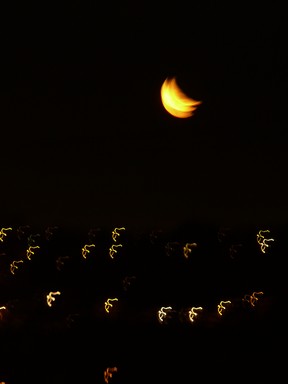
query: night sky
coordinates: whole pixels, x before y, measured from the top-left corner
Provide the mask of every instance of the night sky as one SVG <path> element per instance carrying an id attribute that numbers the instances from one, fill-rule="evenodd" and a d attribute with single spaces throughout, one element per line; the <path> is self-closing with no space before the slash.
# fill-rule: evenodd
<path id="1" fill-rule="evenodd" d="M 155 382 L 169 377 L 168 365 L 177 381 L 193 379 L 194 369 L 204 370 L 207 379 L 215 378 L 211 372 L 228 363 L 231 368 L 227 381 L 236 372 L 246 380 L 246 370 L 253 359 L 259 377 L 265 377 L 270 363 L 271 372 L 281 367 L 280 360 L 274 365 L 265 347 L 284 339 L 282 315 L 273 316 L 287 292 L 283 260 L 286 250 L 285 237 L 288 229 L 287 146 L 287 52 L 285 37 L 285 12 L 275 4 L 245 7 L 242 3 L 228 7 L 221 2 L 206 1 L 148 6 L 144 1 L 102 5 L 92 2 L 75 1 L 67 5 L 50 2 L 36 7 L 25 3 L 14 10 L 8 3 L 3 10 L 0 88 L 1 159 L 0 228 L 13 228 L 2 235 L 1 248 L 0 297 L 9 312 L 0 325 L 2 346 L 0 369 L 0 383 L 11 384 L 23 382 L 60 383 L 104 383 L 103 370 L 109 366 L 120 367 L 108 383 Z M 190 118 L 180 119 L 168 114 L 161 103 L 160 90 L 166 77 L 176 77 L 179 86 L 188 95 L 202 103 Z M 94 303 L 96 296 L 103 303 L 106 293 L 119 293 L 125 303 L 110 323 Z M 209 308 L 198 328 L 179 322 L 179 313 L 191 305 L 191 300 Z M 212 314 L 221 296 L 231 297 L 234 308 L 228 319 L 221 324 Z M 12 259 L 24 257 L 26 248 L 38 242 L 41 250 L 31 262 L 26 260 L 15 276 L 9 272 Z M 111 243 L 111 231 L 116 227 L 124 227 L 123 244 L 115 263 L 107 253 Z M 162 327 L 155 319 L 158 307 L 170 302 L 178 308 L 170 325 Z M 244 294 L 265 290 L 259 309 L 243 308 L 241 299 Z M 260 229 L 269 231 L 274 240 L 264 255 L 255 238 Z M 63 290 L 51 313 L 42 299 L 48 290 Z M 56 347 L 60 363 L 47 374 L 44 363 Z M 118 282 L 135 274 L 137 280 L 130 297 Z M 197 242 L 194 259 L 184 260 L 182 246 Z M 87 261 L 81 257 L 81 247 L 95 241 L 97 245 Z M 59 272 L 55 263 L 60 256 L 69 258 L 67 270 Z M 27 368 L 29 352 L 38 365 Z M 159 359 L 159 345 L 166 345 L 164 355 Z M 52 239 L 47 237 L 47 228 L 54 228 Z M 104 342 L 102 329 L 110 334 Z"/>

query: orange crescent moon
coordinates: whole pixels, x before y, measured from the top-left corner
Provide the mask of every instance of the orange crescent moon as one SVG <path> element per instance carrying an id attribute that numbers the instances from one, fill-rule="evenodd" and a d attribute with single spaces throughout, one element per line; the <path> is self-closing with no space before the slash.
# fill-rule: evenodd
<path id="1" fill-rule="evenodd" d="M 197 101 L 187 96 L 179 87 L 176 82 L 176 80 L 173 76 L 173 78 L 167 78 L 162 85 L 161 90 L 161 97 L 162 103 L 167 112 L 171 114 L 172 116 L 180 118 L 186 118 L 192 116 L 197 106 L 201 104 L 201 101 Z"/>

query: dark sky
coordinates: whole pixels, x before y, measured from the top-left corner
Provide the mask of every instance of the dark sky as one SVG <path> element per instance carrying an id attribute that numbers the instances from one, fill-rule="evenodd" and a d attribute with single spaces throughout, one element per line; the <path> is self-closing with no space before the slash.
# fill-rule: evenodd
<path id="1" fill-rule="evenodd" d="M 126 2 L 116 7 L 76 2 L 68 6 L 52 4 L 35 8 L 24 5 L 16 11 L 7 10 L 3 31 L 4 41 L 1 81 L 1 220 L 3 224 L 62 225 L 76 227 L 127 225 L 138 227 L 176 227 L 186 221 L 221 224 L 286 222 L 287 186 L 285 179 L 287 156 L 286 110 L 287 100 L 287 53 L 284 42 L 284 20 L 280 9 L 272 5 L 258 9 L 239 7 L 227 8 L 217 3 L 207 2 L 188 7 L 182 5 L 174 9 L 166 7 L 152 8 L 142 2 Z M 183 91 L 203 103 L 190 119 L 178 119 L 168 115 L 161 104 L 160 87 L 167 76 L 176 76 Z"/>
<path id="2" fill-rule="evenodd" d="M 286 12 L 273 3 L 259 7 L 204 1 L 149 6 L 142 0 L 103 4 L 79 1 L 66 4 L 53 1 L 37 4 L 5 4 L 1 10 L 0 141 L 0 228 L 12 228 L 0 242 L 0 304 L 7 307 L 0 320 L 1 334 L 0 383 L 41 382 L 103 382 L 103 370 L 109 365 L 119 365 L 119 375 L 113 382 L 160 382 L 174 374 L 175 381 L 192 381 L 194 372 L 182 369 L 194 363 L 207 380 L 218 378 L 227 382 L 236 376 L 247 380 L 247 366 L 259 378 L 281 371 L 279 340 L 284 341 L 284 310 L 281 305 L 287 296 L 285 269 L 287 214 L 287 83 Z M 168 114 L 161 103 L 160 89 L 166 77 L 176 77 L 179 85 L 186 94 L 202 102 L 192 117 L 180 120 Z M 172 302 L 179 311 L 194 304 L 194 300 L 206 309 L 198 329 L 181 326 L 177 312 L 171 326 L 162 328 L 155 320 L 156 309 Z M 32 235 L 38 236 L 41 252 L 31 261 L 26 260 L 15 276 L 9 270 L 12 259 L 24 257 Z M 107 255 L 111 240 L 111 229 L 124 226 L 127 232 L 123 236 L 123 251 L 114 263 Z M 103 322 L 103 299 L 114 290 L 120 294 L 120 307 L 114 318 Z M 255 239 L 258 229 L 270 229 L 274 242 L 266 255 L 262 254 Z M 260 307 L 245 312 L 241 298 L 245 293 L 265 291 Z M 224 322 L 215 319 L 216 303 L 225 296 L 231 298 L 234 307 Z M 42 297 L 55 287 L 63 292 L 51 312 Z M 136 288 L 126 295 L 120 284 L 128 274 L 137 276 Z M 80 253 L 83 243 L 94 241 L 97 246 L 89 259 L 84 261 Z M 183 245 L 195 241 L 200 245 L 188 261 L 182 257 Z M 54 264 L 60 256 L 68 257 L 65 269 L 59 273 Z M 46 228 L 58 228 L 51 242 L 46 235 Z M 167 245 L 173 243 L 175 254 L 167 256 Z M 78 317 L 70 331 L 70 315 Z M 53 368 L 46 370 L 53 351 Z M 19 228 L 28 228 L 26 234 L 19 235 Z M 239 252 L 231 255 L 235 245 Z M 229 374 L 223 367 L 230 366 Z"/>

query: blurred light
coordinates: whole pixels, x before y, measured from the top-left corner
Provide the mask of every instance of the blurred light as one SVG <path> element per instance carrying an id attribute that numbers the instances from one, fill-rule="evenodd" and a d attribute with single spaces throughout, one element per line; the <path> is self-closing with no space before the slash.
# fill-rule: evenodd
<path id="1" fill-rule="evenodd" d="M 194 322 L 194 318 L 199 315 L 198 314 L 198 313 L 194 311 L 203 310 L 203 308 L 201 307 L 193 307 L 189 310 L 188 315 L 189 313 L 189 318 L 191 322 Z"/>
<path id="2" fill-rule="evenodd" d="M 114 253 L 117 253 L 117 250 L 114 248 L 118 247 L 122 247 L 122 244 L 117 244 L 119 245 L 113 244 L 109 249 L 109 254 L 111 258 L 114 258 Z"/>
<path id="3" fill-rule="evenodd" d="M 0 241 L 3 242 L 4 240 L 4 236 L 6 237 L 7 235 L 4 231 L 12 230 L 12 228 L 10 227 L 8 228 L 1 228 L 0 233 Z"/>
<path id="4" fill-rule="evenodd" d="M 195 111 L 197 106 L 201 104 L 201 102 L 188 97 L 186 94 L 184 94 L 177 84 L 175 78 L 166 78 L 161 88 L 161 97 L 164 108 L 173 116 L 179 118 L 186 118 L 192 116 L 193 112 Z"/>
<path id="5" fill-rule="evenodd" d="M 250 295 L 248 294 L 244 295 L 243 301 L 246 301 L 252 305 L 250 306 L 255 306 L 255 302 L 258 301 L 258 297 L 257 299 L 256 295 L 261 295 L 264 293 L 261 291 L 259 292 L 254 292 Z"/>
<path id="6" fill-rule="evenodd" d="M 261 248 L 262 253 L 263 253 L 267 252 L 264 250 L 271 245 L 267 244 L 267 241 L 274 241 L 273 237 L 268 239 L 263 236 L 262 233 L 270 233 L 270 230 L 260 230 L 257 235 L 257 241 Z"/>
<path id="7" fill-rule="evenodd" d="M 61 293 L 58 291 L 54 292 L 50 292 L 46 297 L 47 299 L 47 303 L 50 308 L 52 306 L 52 302 L 55 301 L 55 297 L 52 296 L 56 295 L 60 295 Z"/>
<path id="8" fill-rule="evenodd" d="M 89 247 L 87 248 L 94 247 L 95 247 L 95 244 L 86 244 L 82 249 L 82 254 L 83 258 L 87 259 L 86 258 L 87 253 L 90 253 L 90 250 L 86 248 Z"/>
<path id="9" fill-rule="evenodd" d="M 159 311 L 158 309 L 158 318 L 161 323 L 163 323 L 164 319 L 166 318 L 168 314 L 172 309 L 173 308 L 169 306 L 167 307 L 161 307 Z"/>
<path id="10" fill-rule="evenodd" d="M 222 311 L 227 308 L 222 304 L 231 304 L 231 301 L 227 300 L 229 301 L 221 301 L 219 305 L 218 303 L 218 311 L 219 315 L 223 316 L 222 315 Z"/>
<path id="11" fill-rule="evenodd" d="M 116 372 L 117 372 L 117 367 L 111 367 L 113 368 L 108 367 L 104 372 L 104 379 L 105 383 L 109 384 L 107 383 L 109 383 L 109 379 L 112 378 L 113 373 Z"/>
<path id="12" fill-rule="evenodd" d="M 10 270 L 12 274 L 15 274 L 15 269 L 18 269 L 18 266 L 15 264 L 22 263 L 23 263 L 23 260 L 17 260 L 13 261 L 10 265 Z"/>
<path id="13" fill-rule="evenodd" d="M 197 246 L 197 244 L 195 243 L 186 243 L 186 244 L 183 248 L 184 257 L 187 258 L 188 258 L 190 253 L 192 252 L 192 248 L 198 247 Z"/>
<path id="14" fill-rule="evenodd" d="M 38 249 L 41 247 L 39 246 L 29 246 L 28 250 L 26 251 L 26 255 L 28 260 L 31 260 L 31 255 L 35 255 L 34 254 L 33 250 Z"/>
<path id="15" fill-rule="evenodd" d="M 105 310 L 108 314 L 109 312 L 109 308 L 114 306 L 111 304 L 111 301 L 118 301 L 118 298 L 108 298 L 106 302 L 104 303 L 105 307 Z"/>
<path id="16" fill-rule="evenodd" d="M 118 241 L 115 239 L 119 236 L 121 235 L 117 232 L 119 231 L 122 230 L 125 230 L 125 227 L 123 227 L 117 228 L 116 226 L 112 232 L 112 237 L 113 241 L 117 242 L 115 241 Z"/>
<path id="17" fill-rule="evenodd" d="M 2 312 L 3 311 L 8 309 L 4 306 L 1 306 L 0 309 L 0 319 L 1 321 L 3 317 Z"/>

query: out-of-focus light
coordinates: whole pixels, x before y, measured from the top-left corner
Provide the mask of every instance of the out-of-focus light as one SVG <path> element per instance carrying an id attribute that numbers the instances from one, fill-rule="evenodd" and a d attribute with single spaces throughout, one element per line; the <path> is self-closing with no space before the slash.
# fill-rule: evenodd
<path id="1" fill-rule="evenodd" d="M 263 236 L 263 233 L 270 233 L 270 230 L 260 230 L 257 234 L 257 241 L 260 246 L 262 253 L 265 253 L 267 248 L 271 245 L 269 244 L 266 243 L 270 241 L 274 241 L 274 239 L 272 238 L 265 238 L 265 236 Z"/>
<path id="2" fill-rule="evenodd" d="M 4 241 L 4 237 L 8 236 L 7 235 L 5 232 L 5 231 L 12 230 L 12 228 L 10 227 L 6 228 L 1 228 L 0 233 L 0 241 L 2 242 Z"/>
<path id="3" fill-rule="evenodd" d="M 85 245 L 84 246 L 81 251 L 82 251 L 82 255 L 84 259 L 85 258 L 86 260 L 87 253 L 90 253 L 90 250 L 86 248 L 95 247 L 95 244 L 87 244 Z"/>
<path id="4" fill-rule="evenodd" d="M 27 259 L 30 260 L 31 260 L 31 255 L 34 255 L 35 252 L 34 251 L 35 249 L 39 249 L 41 247 L 39 246 L 29 246 L 29 247 L 26 252 Z"/>
<path id="5" fill-rule="evenodd" d="M 122 247 L 122 244 L 113 244 L 109 249 L 109 254 L 112 259 L 114 258 L 114 254 L 118 252 L 116 248 L 121 247 Z"/>
<path id="6" fill-rule="evenodd" d="M 117 237 L 121 235 L 118 233 L 118 232 L 122 230 L 125 230 L 125 227 L 121 227 L 117 228 L 116 226 L 112 232 L 112 238 L 115 243 L 117 241 Z"/>
<path id="7" fill-rule="evenodd" d="M 117 367 L 108 367 L 104 372 L 104 379 L 105 383 L 109 384 L 109 379 L 112 378 L 113 374 L 113 373 L 117 372 Z"/>
<path id="8" fill-rule="evenodd" d="M 161 97 L 162 103 L 167 112 L 173 116 L 179 118 L 186 118 L 192 116 L 197 107 L 201 104 L 201 101 L 197 101 L 189 97 L 181 90 L 176 82 L 176 78 L 175 77 L 171 78 L 166 78 L 161 88 Z"/>
<path id="9" fill-rule="evenodd" d="M 222 316 L 223 313 L 222 313 L 225 308 L 226 310 L 226 307 L 222 304 L 231 304 L 231 301 L 227 300 L 228 301 L 221 301 L 219 305 L 218 303 L 218 307 L 217 305 L 219 315 Z"/>
<path id="10" fill-rule="evenodd" d="M 261 295 L 265 294 L 261 291 L 259 292 L 253 292 L 251 295 L 249 294 L 244 295 L 243 299 L 241 300 L 246 301 L 252 305 L 250 306 L 255 306 L 256 301 L 260 300 L 259 299 L 256 295 Z"/>
<path id="11" fill-rule="evenodd" d="M 55 297 L 53 296 L 62 294 L 59 292 L 61 291 L 57 291 L 55 292 L 50 292 L 49 295 L 48 293 L 46 297 L 48 306 L 50 307 L 52 306 L 52 302 L 56 301 L 55 300 Z"/>
<path id="12" fill-rule="evenodd" d="M 172 307 L 171 306 L 165 307 L 164 306 L 159 309 L 157 313 L 158 313 L 158 321 L 159 319 L 160 323 L 163 323 L 164 319 L 166 318 L 168 314 L 172 309 Z"/>
<path id="13" fill-rule="evenodd" d="M 14 260 L 10 265 L 10 270 L 12 274 L 15 274 L 15 269 L 19 269 L 18 268 L 17 264 L 22 263 L 23 263 L 23 260 Z"/>
<path id="14" fill-rule="evenodd" d="M 118 301 L 118 298 L 108 298 L 107 301 L 106 300 L 104 304 L 105 310 L 108 314 L 111 306 L 112 307 L 114 306 L 111 303 L 111 301 Z"/>
<path id="15" fill-rule="evenodd" d="M 184 247 L 183 248 L 183 253 L 185 258 L 188 258 L 191 252 L 192 252 L 192 248 L 193 248 L 197 247 L 197 243 L 186 243 Z"/>
<path id="16" fill-rule="evenodd" d="M 2 312 L 8 309 L 4 306 L 1 306 L 0 309 L 0 319 L 1 321 L 3 317 Z"/>
<path id="17" fill-rule="evenodd" d="M 189 316 L 189 320 L 192 322 L 194 322 L 195 317 L 199 315 L 198 314 L 196 311 L 203 310 L 203 308 L 201 307 L 193 307 L 189 310 L 188 314 Z"/>

